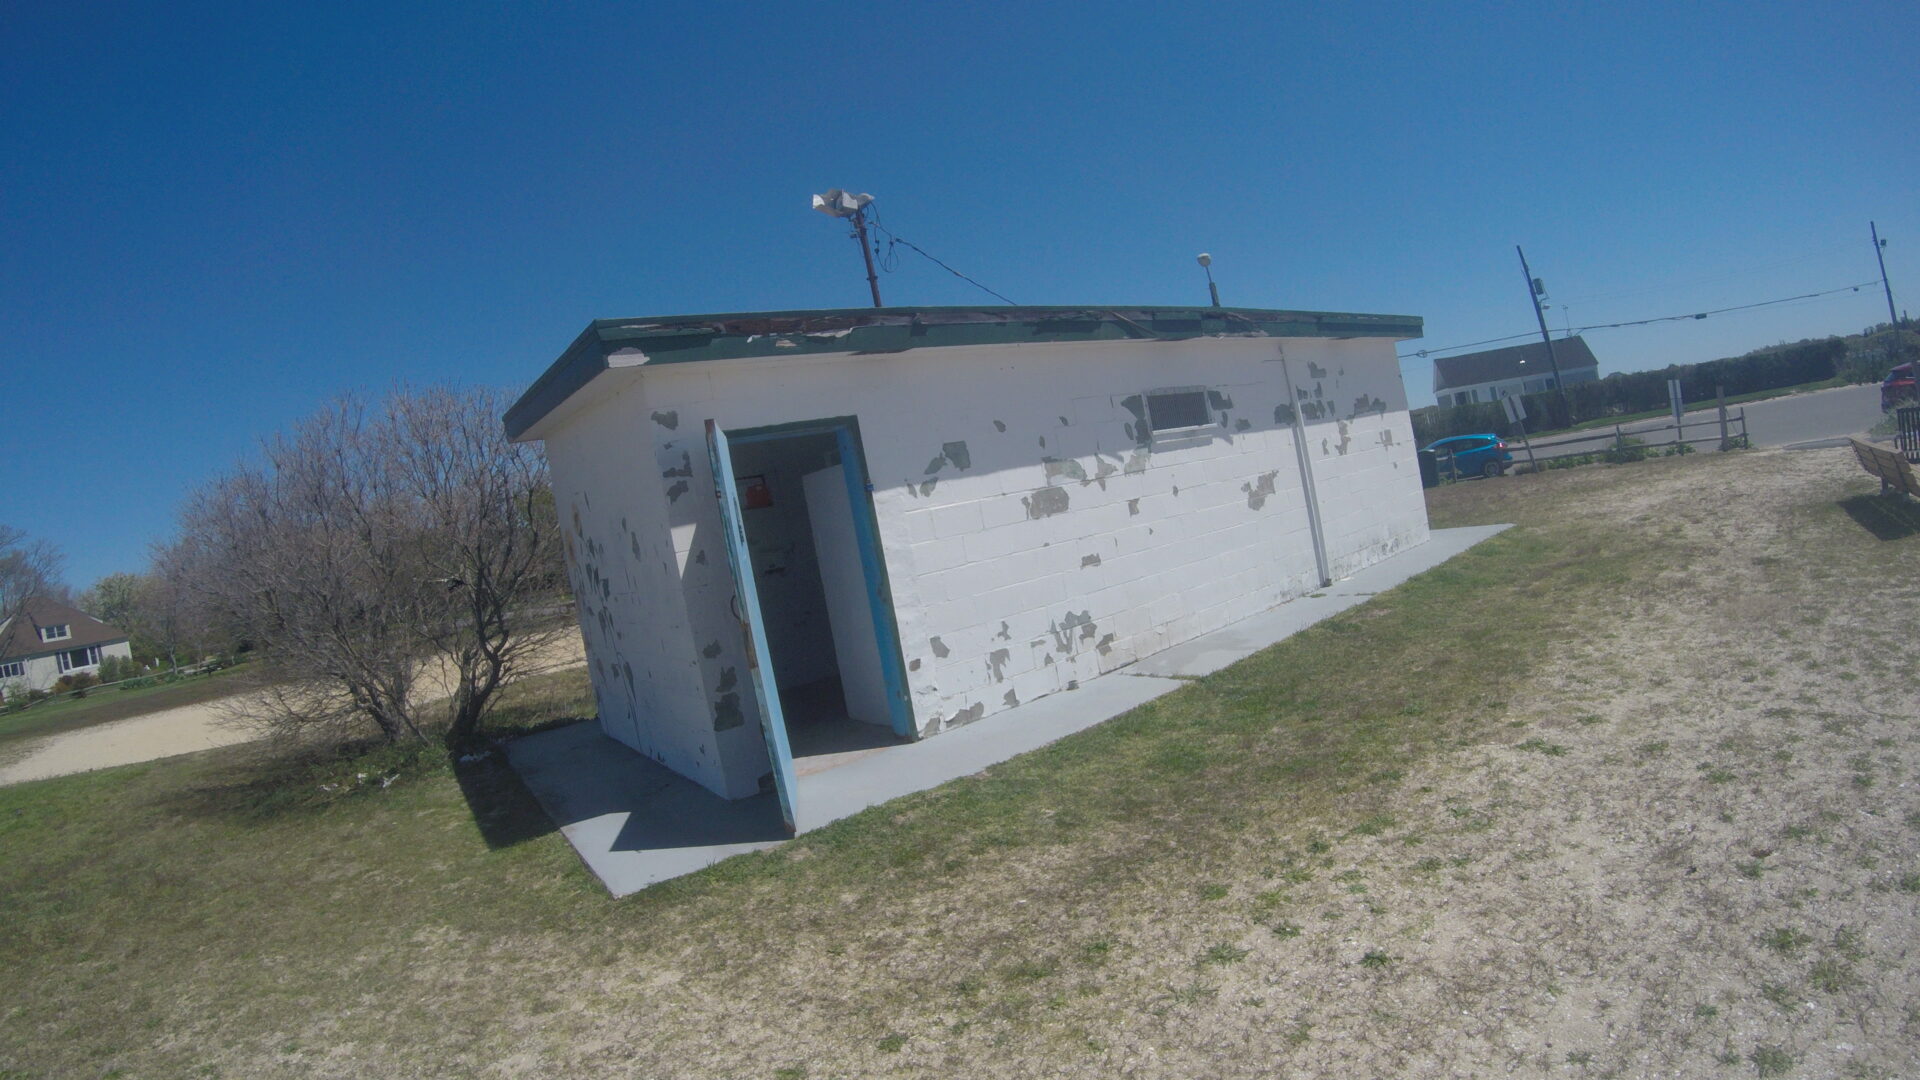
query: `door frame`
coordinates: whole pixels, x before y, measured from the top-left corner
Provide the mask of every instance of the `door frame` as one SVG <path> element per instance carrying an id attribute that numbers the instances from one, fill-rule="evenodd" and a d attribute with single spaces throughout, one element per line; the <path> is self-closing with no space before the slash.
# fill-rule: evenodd
<path id="1" fill-rule="evenodd" d="M 880 541 L 877 515 L 873 503 L 873 485 L 867 468 L 857 417 L 839 416 L 726 431 L 729 442 L 742 445 L 810 435 L 834 434 L 853 512 L 853 522 L 879 654 L 891 728 L 896 736 L 916 741 L 920 734 L 914 721 L 888 571 Z"/>

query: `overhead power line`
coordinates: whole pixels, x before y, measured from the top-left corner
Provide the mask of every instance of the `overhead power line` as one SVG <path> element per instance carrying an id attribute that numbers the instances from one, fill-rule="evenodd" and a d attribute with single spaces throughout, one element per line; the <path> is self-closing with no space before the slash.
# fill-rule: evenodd
<path id="1" fill-rule="evenodd" d="M 1643 326 L 1666 322 L 1700 320 L 1715 315 L 1813 299 L 1861 289 L 1877 283 L 1876 280 L 1793 296 L 1690 313 L 1573 327 L 1568 332 L 1568 336 L 1595 330 Z M 1530 331 L 1463 344 L 1418 350 L 1400 355 L 1400 359 L 1427 358 L 1436 355 L 1536 336 L 1534 331 Z"/>
<path id="2" fill-rule="evenodd" d="M 1833 257 L 1842 251 L 1850 251 L 1855 247 L 1856 241 L 1837 241 L 1806 253 L 1771 261 L 1754 261 L 1743 264 L 1740 269 L 1725 273 L 1675 280 L 1632 288 L 1558 296 L 1560 304 L 1583 305 L 1598 302 L 1666 293 L 1712 285 Z"/>
<path id="3" fill-rule="evenodd" d="M 1852 285 L 1784 298 L 1732 306 L 1691 314 L 1685 314 L 1622 322 L 1576 327 L 1575 332 L 1597 329 L 1629 327 L 1661 322 L 1703 319 L 1711 315 L 1807 300 L 1850 291 L 1856 292 L 1874 282 L 1869 281 Z"/>
<path id="4" fill-rule="evenodd" d="M 945 263 L 910 241 L 895 234 L 882 223 L 876 215 L 869 218 L 869 224 L 888 237 L 888 251 L 881 256 L 881 268 L 891 273 L 897 265 L 897 257 L 892 249 L 896 245 L 904 246 L 972 285 L 1010 305 L 1016 305 L 1014 301 Z"/>

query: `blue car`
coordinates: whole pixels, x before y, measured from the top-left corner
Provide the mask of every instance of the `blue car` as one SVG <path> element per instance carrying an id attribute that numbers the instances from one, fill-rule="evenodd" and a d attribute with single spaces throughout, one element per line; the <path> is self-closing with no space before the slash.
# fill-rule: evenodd
<path id="1" fill-rule="evenodd" d="M 1509 466 L 1513 459 L 1503 440 L 1495 434 L 1470 434 L 1439 439 L 1424 449 L 1441 458 L 1448 454 L 1452 456 L 1455 474 L 1459 476 L 1480 475 L 1490 478 L 1501 475 Z M 1441 472 L 1447 472 L 1442 460 Z"/>

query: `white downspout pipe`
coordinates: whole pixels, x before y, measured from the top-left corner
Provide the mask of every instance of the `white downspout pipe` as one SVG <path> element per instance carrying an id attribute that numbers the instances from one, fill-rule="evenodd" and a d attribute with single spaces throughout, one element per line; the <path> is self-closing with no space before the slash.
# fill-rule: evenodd
<path id="1" fill-rule="evenodd" d="M 1304 417 L 1300 409 L 1298 389 L 1291 377 L 1290 365 L 1282 348 L 1279 355 L 1288 402 L 1288 407 L 1293 416 L 1293 436 L 1320 585 L 1322 588 L 1332 585 L 1320 509 L 1304 427 Z"/>

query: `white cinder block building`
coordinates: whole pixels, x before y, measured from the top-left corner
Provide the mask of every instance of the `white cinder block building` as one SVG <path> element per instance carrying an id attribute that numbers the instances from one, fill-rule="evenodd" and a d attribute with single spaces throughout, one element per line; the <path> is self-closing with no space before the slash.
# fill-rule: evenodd
<path id="1" fill-rule="evenodd" d="M 1429 537 L 1395 342 L 1420 336 L 1417 317 L 1242 309 L 1063 308 L 895 308 L 608 320 L 593 323 L 506 415 L 511 437 L 545 442 L 602 726 L 608 735 L 729 799 L 777 788 L 791 823 L 795 762 L 938 733 L 1110 673 L 1141 658 L 1285 602 Z"/>

